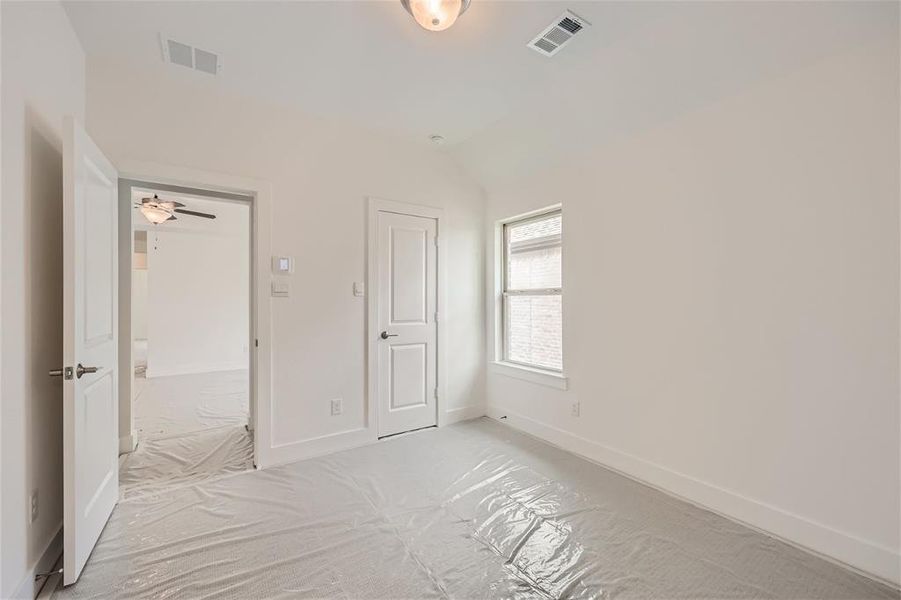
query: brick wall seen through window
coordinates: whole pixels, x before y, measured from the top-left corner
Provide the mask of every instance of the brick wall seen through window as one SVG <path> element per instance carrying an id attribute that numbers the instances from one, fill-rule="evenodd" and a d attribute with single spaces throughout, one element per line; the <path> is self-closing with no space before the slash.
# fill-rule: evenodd
<path id="1" fill-rule="evenodd" d="M 504 348 L 503 357 L 505 361 L 561 372 L 563 366 L 562 347 L 562 214 L 558 211 L 542 215 L 509 223 L 504 226 L 504 300 L 502 305 L 504 329 Z"/>

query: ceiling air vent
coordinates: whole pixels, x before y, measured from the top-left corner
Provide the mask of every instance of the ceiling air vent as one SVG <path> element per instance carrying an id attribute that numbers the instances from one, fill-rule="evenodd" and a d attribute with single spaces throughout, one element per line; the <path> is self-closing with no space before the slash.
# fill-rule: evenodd
<path id="1" fill-rule="evenodd" d="M 190 46 L 161 34 L 160 39 L 163 57 L 166 62 L 182 66 L 213 75 L 218 75 L 222 69 L 221 57 L 215 53 Z"/>
<path id="2" fill-rule="evenodd" d="M 566 11 L 540 34 L 529 43 L 529 47 L 546 56 L 553 56 L 564 46 L 571 41 L 574 36 L 591 24 L 570 11 Z"/>

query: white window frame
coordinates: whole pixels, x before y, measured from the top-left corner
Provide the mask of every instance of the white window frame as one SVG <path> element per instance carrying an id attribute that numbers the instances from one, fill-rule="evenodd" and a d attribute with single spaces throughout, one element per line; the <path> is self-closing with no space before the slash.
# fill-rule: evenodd
<path id="1" fill-rule="evenodd" d="M 507 240 L 509 227 L 546 219 L 557 214 L 562 215 L 562 205 L 556 205 L 500 221 L 496 225 L 497 274 L 496 281 L 496 310 L 495 317 L 496 331 L 495 358 L 492 364 L 492 372 L 566 390 L 567 380 L 562 369 L 555 369 L 543 366 L 511 360 L 507 358 L 508 336 L 506 301 L 509 296 L 521 296 L 563 295 L 562 278 L 561 273 L 561 288 L 542 288 L 526 290 L 508 290 L 508 245 Z"/>

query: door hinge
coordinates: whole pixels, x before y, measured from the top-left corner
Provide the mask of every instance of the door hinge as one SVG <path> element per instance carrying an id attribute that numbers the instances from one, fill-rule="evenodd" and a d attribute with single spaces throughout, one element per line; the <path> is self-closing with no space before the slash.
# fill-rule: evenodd
<path id="1" fill-rule="evenodd" d="M 254 348 L 259 347 L 259 340 L 257 339 L 255 339 Z"/>

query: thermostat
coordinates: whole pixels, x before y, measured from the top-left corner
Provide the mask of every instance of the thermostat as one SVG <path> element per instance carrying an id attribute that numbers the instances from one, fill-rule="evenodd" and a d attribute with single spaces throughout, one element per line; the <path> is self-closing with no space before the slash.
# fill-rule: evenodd
<path id="1" fill-rule="evenodd" d="M 282 257 L 274 256 L 272 259 L 272 269 L 275 274 L 288 274 L 293 273 L 294 267 L 294 260 L 290 257 Z"/>

